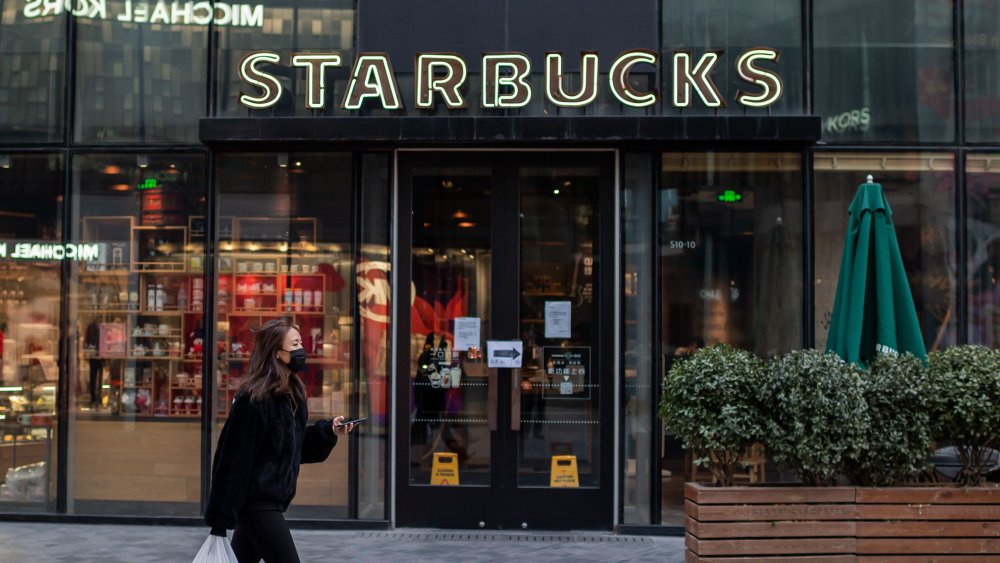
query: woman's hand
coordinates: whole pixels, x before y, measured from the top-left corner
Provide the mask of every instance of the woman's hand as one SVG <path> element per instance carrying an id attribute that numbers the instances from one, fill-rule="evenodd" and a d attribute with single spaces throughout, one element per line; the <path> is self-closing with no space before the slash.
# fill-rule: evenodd
<path id="1" fill-rule="evenodd" d="M 355 425 L 351 424 L 343 425 L 344 418 L 343 416 L 339 416 L 332 419 L 333 426 L 333 430 L 334 434 L 339 435 L 346 435 L 353 429 Z"/>

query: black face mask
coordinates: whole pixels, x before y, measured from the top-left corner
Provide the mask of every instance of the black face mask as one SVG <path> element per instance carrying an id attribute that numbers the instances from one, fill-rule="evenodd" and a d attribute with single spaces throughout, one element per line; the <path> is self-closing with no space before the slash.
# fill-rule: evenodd
<path id="1" fill-rule="evenodd" d="M 299 373 L 304 368 L 306 361 L 306 353 L 304 348 L 288 351 L 290 356 L 290 360 L 287 365 L 293 373 Z"/>

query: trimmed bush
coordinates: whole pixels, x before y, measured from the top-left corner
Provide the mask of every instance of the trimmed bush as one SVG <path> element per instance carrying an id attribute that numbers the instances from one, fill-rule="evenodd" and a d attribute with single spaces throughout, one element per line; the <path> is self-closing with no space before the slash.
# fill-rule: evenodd
<path id="1" fill-rule="evenodd" d="M 660 409 L 661 416 L 666 426 L 695 455 L 695 463 L 710 470 L 716 483 L 722 486 L 730 486 L 741 459 L 749 455 L 751 449 L 762 437 L 762 418 L 756 396 L 762 382 L 763 364 L 752 353 L 722 345 L 701 349 L 689 358 L 677 360 L 664 380 Z"/>
<path id="2" fill-rule="evenodd" d="M 834 484 L 836 476 L 845 472 L 848 462 L 867 457 L 868 414 L 863 392 L 860 369 L 843 361 L 838 355 L 814 350 L 791 351 L 769 363 L 769 374 L 761 388 L 761 398 L 767 418 L 765 444 L 770 459 L 796 472 L 805 484 L 817 486 Z"/>
<path id="3" fill-rule="evenodd" d="M 929 355 L 928 404 L 933 439 L 941 445 L 948 444 L 956 446 L 962 466 L 955 479 L 956 484 L 967 487 L 981 484 L 990 449 L 997 447 L 1000 434 L 1000 351 L 976 345 L 965 345 L 946 349 Z"/>
<path id="4" fill-rule="evenodd" d="M 859 458 L 847 460 L 846 473 L 854 484 L 865 486 L 889 486 L 912 481 L 917 473 L 925 467 L 931 440 L 926 367 L 920 359 L 908 353 L 903 355 L 880 354 L 872 363 L 861 381 L 863 394 L 868 410 L 869 423 L 866 429 L 867 454 Z"/>

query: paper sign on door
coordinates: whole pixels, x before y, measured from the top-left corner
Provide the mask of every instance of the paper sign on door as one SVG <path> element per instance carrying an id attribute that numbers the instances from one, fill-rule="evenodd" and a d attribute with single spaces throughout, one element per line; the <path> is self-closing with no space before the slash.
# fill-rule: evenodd
<path id="1" fill-rule="evenodd" d="M 467 351 L 471 348 L 479 349 L 481 346 L 480 340 L 481 336 L 480 332 L 481 322 L 480 318 L 476 317 L 459 317 L 454 319 L 454 351 Z"/>
<path id="2" fill-rule="evenodd" d="M 571 321 L 571 302 L 567 301 L 545 301 L 545 325 L 544 334 L 545 338 L 572 338 Z"/>

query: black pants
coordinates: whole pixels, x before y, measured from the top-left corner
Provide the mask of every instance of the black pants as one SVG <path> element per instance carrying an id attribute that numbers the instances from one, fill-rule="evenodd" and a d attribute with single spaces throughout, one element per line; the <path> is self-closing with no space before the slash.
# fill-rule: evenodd
<path id="1" fill-rule="evenodd" d="M 239 563 L 257 563 L 262 559 L 267 563 L 296 563 L 300 562 L 290 531 L 281 511 L 277 510 L 261 510 L 245 509 L 239 513 L 238 522 L 231 544 Z"/>

